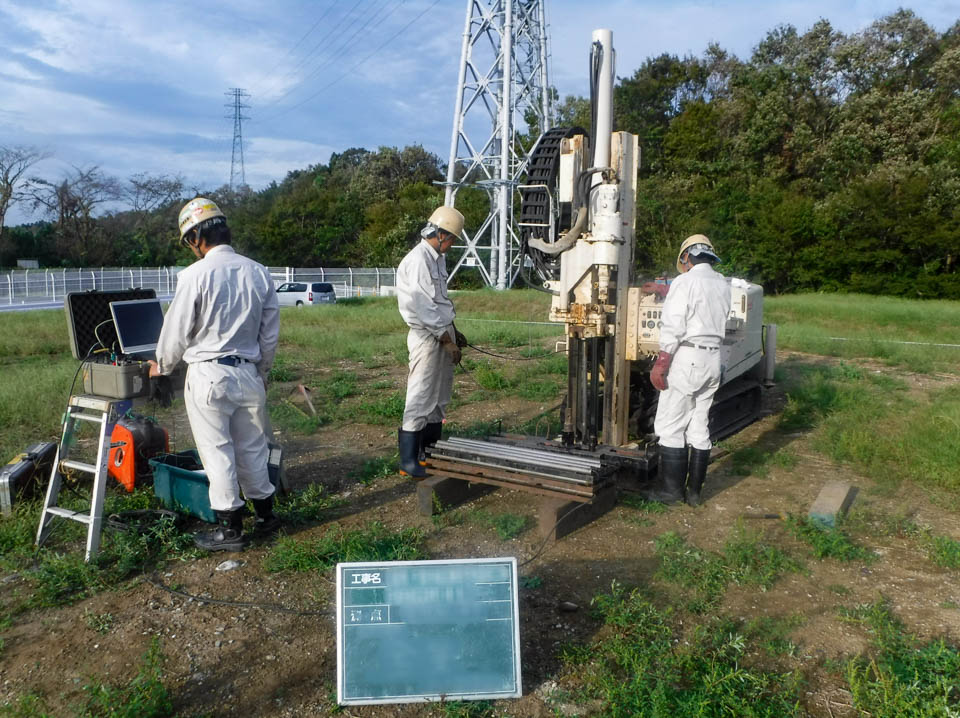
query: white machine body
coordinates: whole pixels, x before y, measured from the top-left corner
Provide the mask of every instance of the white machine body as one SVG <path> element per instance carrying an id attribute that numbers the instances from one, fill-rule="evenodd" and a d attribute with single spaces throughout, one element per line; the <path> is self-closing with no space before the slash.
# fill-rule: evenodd
<path id="1" fill-rule="evenodd" d="M 726 323 L 726 333 L 721 345 L 722 381 L 726 383 L 757 367 L 761 361 L 764 353 L 763 320 L 763 290 L 761 286 L 738 278 L 727 278 L 731 288 L 731 304 Z M 627 359 L 633 361 L 655 357 L 659 351 L 662 301 L 656 294 L 642 294 L 639 287 L 634 287 L 629 290 L 628 305 L 628 324 Z"/>

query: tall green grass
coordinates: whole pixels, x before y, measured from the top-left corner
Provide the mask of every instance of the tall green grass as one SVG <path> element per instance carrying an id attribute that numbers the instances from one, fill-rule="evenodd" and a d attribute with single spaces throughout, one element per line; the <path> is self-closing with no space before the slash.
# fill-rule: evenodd
<path id="1" fill-rule="evenodd" d="M 741 625 L 729 619 L 713 618 L 684 635 L 670 609 L 661 610 L 639 591 L 627 592 L 615 582 L 610 593 L 598 596 L 593 600 L 594 612 L 608 627 L 601 639 L 591 646 L 566 650 L 565 659 L 585 685 L 587 695 L 604 701 L 602 715 L 609 718 L 690 718 L 702 716 L 744 716 L 778 718 L 799 715 L 799 675 L 766 670 L 744 660 L 754 650 Z"/>
<path id="2" fill-rule="evenodd" d="M 874 603 L 860 606 L 842 613 L 845 620 L 864 626 L 871 639 L 870 650 L 864 655 L 846 661 L 844 667 L 854 706 L 859 714 L 883 718 L 901 718 L 905 716 L 953 716 L 960 708 L 960 649 L 941 638 L 923 643 L 908 633 L 902 623 L 892 612 L 888 602 L 882 599 Z"/>
<path id="3" fill-rule="evenodd" d="M 923 372 L 938 371 L 957 372 L 960 367 L 960 302 L 945 300 L 919 300 L 852 294 L 798 294 L 765 298 L 765 322 L 778 324 L 778 348 L 832 356 L 880 359 L 888 364 Z"/>
<path id="4" fill-rule="evenodd" d="M 64 312 L 55 310 L 37 310 L 21 312 L 4 312 L 1 319 L 3 330 L 0 334 L 0 361 L 40 355 L 70 355 L 67 326 Z"/>
<path id="5" fill-rule="evenodd" d="M 908 393 L 902 382 L 845 364 L 835 365 L 795 360 L 785 363 L 787 404 L 779 419 L 779 429 L 786 431 L 812 430 L 815 447 L 835 460 L 852 464 L 862 473 L 876 480 L 882 489 L 893 489 L 907 479 L 929 488 L 956 494 L 960 491 L 960 387 L 953 386 L 924 393 Z"/>

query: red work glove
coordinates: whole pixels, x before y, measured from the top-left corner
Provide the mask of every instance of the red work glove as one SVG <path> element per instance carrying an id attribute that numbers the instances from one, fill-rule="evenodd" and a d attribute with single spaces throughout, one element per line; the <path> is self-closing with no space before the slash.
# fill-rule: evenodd
<path id="1" fill-rule="evenodd" d="M 664 351 L 660 351 L 658 356 L 650 373 L 650 381 L 655 388 L 660 391 L 664 391 L 667 387 L 667 375 L 672 359 L 672 355 Z"/>
<path id="2" fill-rule="evenodd" d="M 666 284 L 662 284 L 654 282 L 646 282 L 641 287 L 642 293 L 649 294 L 655 294 L 662 299 L 665 298 L 669 290 L 669 286 Z"/>

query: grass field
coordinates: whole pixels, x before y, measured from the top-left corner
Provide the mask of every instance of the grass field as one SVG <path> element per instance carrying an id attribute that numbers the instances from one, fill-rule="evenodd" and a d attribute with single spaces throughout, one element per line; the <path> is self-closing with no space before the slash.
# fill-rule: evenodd
<path id="1" fill-rule="evenodd" d="M 799 615 L 747 619 L 723 613 L 725 598 L 739 590 L 764 594 L 824 566 L 850 564 L 859 575 L 876 569 L 876 543 L 897 539 L 908 544 L 916 561 L 953 575 L 960 570 L 960 540 L 905 516 L 856 511 L 832 531 L 823 531 L 792 515 L 773 536 L 738 522 L 707 549 L 672 529 L 659 531 L 644 550 L 656 567 L 648 587 L 615 584 L 595 597 L 591 617 L 603 628 L 594 639 L 557 648 L 564 685 L 555 702 L 599 701 L 609 716 L 803 715 L 798 707 L 810 672 L 825 671 L 843 690 L 856 715 L 948 716 L 960 709 L 960 651 L 946 640 L 914 637 L 888 596 L 845 607 L 835 619 L 864 631 L 865 649 L 827 663 L 810 664 L 789 636 L 812 617 Z M 778 324 L 778 348 L 786 355 L 776 373 L 785 400 L 766 442 L 735 436 L 726 441 L 733 477 L 789 476 L 804 459 L 784 437 L 802 437 L 818 459 L 870 481 L 869 494 L 889 497 L 907 485 L 950 513 L 960 510 L 960 345 L 960 304 L 846 295 L 800 295 L 766 298 L 766 321 Z M 298 441 L 360 423 L 390 431 L 402 413 L 407 334 L 391 298 L 343 301 L 332 307 L 282 310 L 281 344 L 269 394 L 274 426 Z M 0 574 L 19 577 L 0 607 L 0 662 L 7 629 L 30 612 L 51 611 L 110 590 L 129 588 L 144 573 L 197 561 L 189 538 L 172 525 L 159 525 L 148 534 L 110 536 L 97 563 L 83 564 L 78 549 L 80 526 L 66 526 L 38 553 L 33 548 L 37 503 L 21 504 L 12 519 L 0 519 Z M 456 510 L 434 517 L 433 526 L 389 528 L 375 518 L 352 528 L 323 524 L 352 501 L 313 485 L 278 504 L 286 524 L 313 530 L 278 540 L 263 553 L 263 576 L 317 575 L 341 560 L 430 558 L 431 542 L 453 531 L 480 530 L 504 543 L 525 538 L 530 518 L 507 510 Z M 545 324 L 549 298 L 531 291 L 457 293 L 458 325 L 474 345 L 525 361 L 505 361 L 468 350 L 454 399 L 454 409 L 520 397 L 552 407 L 562 394 L 567 363 L 553 348 L 561 329 Z M 70 355 L 62 312 L 0 314 L 0 457 L 7 459 L 35 440 L 55 439 L 77 364 Z M 94 702 L 151 707 L 144 715 L 174 715 L 163 681 L 161 647 L 154 643 L 142 660 L 142 691 L 130 693 L 103 683 L 92 683 L 90 702 L 76 715 L 128 715 Z M 358 486 L 371 487 L 393 479 L 396 457 L 389 453 L 368 458 L 350 477 Z M 622 501 L 626 525 L 649 531 L 673 511 L 628 497 Z M 482 702 L 451 704 L 422 715 L 489 717 L 510 715 L 509 708 Z M 0 716 L 45 715 L 41 697 L 30 693 L 0 707 Z M 109 512 L 154 506 L 152 494 L 140 490 L 131 496 L 111 494 Z M 297 382 L 309 387 L 319 414 L 313 418 L 289 397 Z M 87 628 L 101 635 L 115 630 L 110 612 L 86 612 Z M 541 578 L 524 575 L 524 590 L 538 592 Z M 453 426 L 453 433 L 482 432 L 480 426 Z M 851 588 L 838 583 L 832 591 L 841 599 Z M 704 521 L 712 506 L 696 515 Z"/>

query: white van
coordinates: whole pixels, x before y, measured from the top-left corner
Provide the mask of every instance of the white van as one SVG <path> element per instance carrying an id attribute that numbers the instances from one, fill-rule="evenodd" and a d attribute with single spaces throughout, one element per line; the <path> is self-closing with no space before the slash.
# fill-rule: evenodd
<path id="1" fill-rule="evenodd" d="M 325 282 L 288 282 L 280 285 L 277 289 L 278 302 L 280 306 L 298 306 L 329 303 L 336 303 L 336 294 L 332 284 Z"/>

